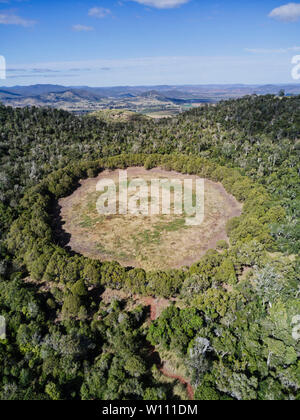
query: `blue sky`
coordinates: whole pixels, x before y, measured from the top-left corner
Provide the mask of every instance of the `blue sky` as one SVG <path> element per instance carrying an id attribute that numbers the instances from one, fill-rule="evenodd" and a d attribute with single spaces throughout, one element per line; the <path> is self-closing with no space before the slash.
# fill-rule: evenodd
<path id="1" fill-rule="evenodd" d="M 240 83 L 256 84 L 263 83 L 295 83 L 291 75 L 293 56 L 300 55 L 300 3 L 270 0 L 217 0 L 115 0 L 0 0 L 0 54 L 6 58 L 7 80 L 0 80 L 0 85 L 7 86 L 22 84 L 51 83 L 69 85 L 111 86 L 122 85 Z"/>

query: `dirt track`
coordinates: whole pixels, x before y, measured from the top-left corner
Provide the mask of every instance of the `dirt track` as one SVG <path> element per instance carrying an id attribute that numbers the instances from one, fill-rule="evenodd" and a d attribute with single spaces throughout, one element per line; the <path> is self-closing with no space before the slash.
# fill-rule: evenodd
<path id="1" fill-rule="evenodd" d="M 184 378 L 175 374 L 170 373 L 164 366 L 160 367 L 159 366 L 159 371 L 165 376 L 169 378 L 178 380 L 178 381 L 186 387 L 189 400 L 194 400 L 194 392 L 193 388 L 189 382 Z"/>

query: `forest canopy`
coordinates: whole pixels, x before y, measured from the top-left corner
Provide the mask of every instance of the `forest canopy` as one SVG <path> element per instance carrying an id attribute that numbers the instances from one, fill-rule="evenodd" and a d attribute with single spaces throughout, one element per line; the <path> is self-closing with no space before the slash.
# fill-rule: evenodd
<path id="1" fill-rule="evenodd" d="M 7 337 L 0 341 L 0 399 L 175 399 L 183 395 L 177 388 L 164 381 L 149 353 L 153 347 L 161 354 L 169 354 L 183 366 L 195 390 L 195 398 L 202 400 L 294 400 L 300 398 L 300 343 L 295 337 L 296 317 L 300 315 L 300 258 L 299 192 L 300 116 L 300 97 L 253 96 L 192 110 L 173 118 L 159 121 L 139 120 L 113 124 L 90 117 L 77 117 L 63 111 L 34 108 L 16 109 L 0 106 L 0 313 L 7 321 Z M 179 270 L 153 271 L 123 267 L 117 263 L 96 261 L 70 252 L 58 238 L 53 221 L 55 206 L 59 198 L 67 196 L 75 189 L 80 179 L 93 177 L 105 169 L 125 168 L 131 166 L 157 167 L 200 176 L 219 182 L 244 205 L 242 215 L 229 221 L 227 228 L 230 245 L 219 243 L 217 250 L 211 250 L 197 263 Z M 146 306 L 130 305 L 133 295 L 167 299 L 170 305 L 154 320 L 149 322 Z M 123 291 L 128 298 L 106 302 L 102 297 L 106 290 Z"/>

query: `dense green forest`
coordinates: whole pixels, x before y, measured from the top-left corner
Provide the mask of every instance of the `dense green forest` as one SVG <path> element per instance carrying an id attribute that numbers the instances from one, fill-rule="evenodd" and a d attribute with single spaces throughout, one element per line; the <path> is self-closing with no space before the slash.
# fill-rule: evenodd
<path id="1" fill-rule="evenodd" d="M 0 341 L 0 399 L 179 399 L 173 388 L 160 377 L 151 354 L 154 349 L 174 355 L 187 370 L 198 400 L 292 400 L 300 398 L 300 342 L 295 337 L 295 317 L 300 316 L 300 214 L 300 97 L 282 98 L 269 96 L 253 96 L 195 109 L 177 117 L 159 121 L 133 120 L 126 123 L 104 122 L 92 117 L 77 117 L 63 111 L 34 108 L 14 109 L 0 105 L 0 314 L 7 319 L 7 338 Z M 217 250 L 210 250 L 196 265 L 166 272 L 146 272 L 141 269 L 120 267 L 119 263 L 94 261 L 65 249 L 56 234 L 53 224 L 53 210 L 58 199 L 69 195 L 76 187 L 80 179 L 94 176 L 106 168 L 125 168 L 129 166 L 161 167 L 218 181 L 244 205 L 242 215 L 229 221 L 226 228 L 231 244 L 220 243 Z M 134 294 L 172 299 L 171 305 L 152 323 L 147 322 L 147 308 L 140 306 L 132 308 L 120 299 L 106 305 L 100 296 L 108 288 Z"/>

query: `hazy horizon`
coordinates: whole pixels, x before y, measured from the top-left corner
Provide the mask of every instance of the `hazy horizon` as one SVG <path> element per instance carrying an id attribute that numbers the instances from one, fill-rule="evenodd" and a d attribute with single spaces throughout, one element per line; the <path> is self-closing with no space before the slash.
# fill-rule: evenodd
<path id="1" fill-rule="evenodd" d="M 235 83 L 222 83 L 194 84 L 185 83 L 183 84 L 152 84 L 130 85 L 109 85 L 105 86 L 99 85 L 70 85 L 47 83 L 23 84 L 19 84 L 8 86 L 2 85 L 0 84 L 1 89 L 25 88 L 41 86 L 46 86 L 61 87 L 73 89 L 87 88 L 92 89 L 129 88 L 156 88 L 154 87 L 160 88 L 164 87 L 169 88 L 181 88 L 181 87 L 185 88 L 218 87 L 255 87 L 274 86 L 283 87 L 287 86 L 300 87 L 300 84 L 296 82 L 291 82 L 289 83 L 267 83 L 257 84 Z"/>

